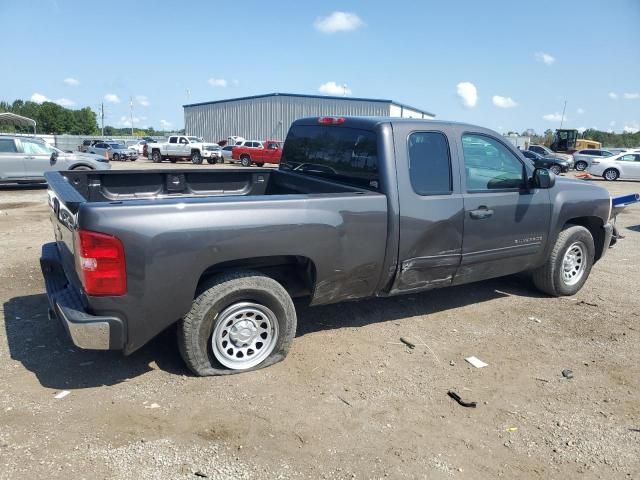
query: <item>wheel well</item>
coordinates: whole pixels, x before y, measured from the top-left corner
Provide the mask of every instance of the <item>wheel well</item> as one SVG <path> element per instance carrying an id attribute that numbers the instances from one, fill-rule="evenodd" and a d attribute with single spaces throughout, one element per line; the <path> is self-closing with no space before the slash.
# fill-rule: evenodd
<path id="1" fill-rule="evenodd" d="M 248 270 L 258 271 L 280 283 L 292 297 L 300 297 L 309 296 L 313 293 L 316 276 L 316 270 L 313 261 L 306 257 L 300 256 L 271 256 L 267 257 L 257 257 L 241 259 L 225 262 L 210 266 L 203 272 L 199 279 L 194 297 L 200 294 L 206 281 L 212 277 L 224 272 Z"/>
<path id="2" fill-rule="evenodd" d="M 568 220 L 565 224 L 565 228 L 568 224 L 575 225 L 579 225 L 585 227 L 591 234 L 594 240 L 595 252 L 595 261 L 599 260 L 603 254 L 605 234 L 603 227 L 603 222 L 601 218 L 597 217 L 579 217 Z"/>
<path id="3" fill-rule="evenodd" d="M 70 167 L 70 170 L 74 170 L 79 168 L 81 167 L 85 167 L 90 169 L 92 170 L 96 169 L 92 166 L 87 164 L 77 164 Z"/>
<path id="4" fill-rule="evenodd" d="M 248 153 L 245 153 L 241 154 L 239 158 L 241 159 L 244 158 L 249 158 L 249 159 L 251 158 L 249 154 Z"/>
<path id="5" fill-rule="evenodd" d="M 192 149 L 191 152 L 191 154 L 196 153 L 200 154 L 200 150 L 198 149 Z"/>

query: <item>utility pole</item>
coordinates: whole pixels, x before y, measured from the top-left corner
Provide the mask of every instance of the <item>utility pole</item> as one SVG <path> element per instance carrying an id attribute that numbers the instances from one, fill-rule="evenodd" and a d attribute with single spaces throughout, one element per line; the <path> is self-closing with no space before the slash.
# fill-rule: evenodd
<path id="1" fill-rule="evenodd" d="M 561 130 L 563 125 L 565 114 L 567 102 L 567 100 L 565 100 L 563 108 L 562 116 L 561 121 L 560 128 Z"/>
<path id="2" fill-rule="evenodd" d="M 134 136 L 133 119 L 133 101 L 131 96 L 130 98 L 130 113 L 131 131 L 131 136 Z"/>
<path id="3" fill-rule="evenodd" d="M 102 101 L 100 110 L 101 120 L 101 135 L 104 136 L 104 115 L 105 117 L 104 110 L 104 104 Z"/>
<path id="4" fill-rule="evenodd" d="M 347 95 L 347 84 L 345 84 L 347 83 L 343 84 L 343 96 L 346 97 Z"/>

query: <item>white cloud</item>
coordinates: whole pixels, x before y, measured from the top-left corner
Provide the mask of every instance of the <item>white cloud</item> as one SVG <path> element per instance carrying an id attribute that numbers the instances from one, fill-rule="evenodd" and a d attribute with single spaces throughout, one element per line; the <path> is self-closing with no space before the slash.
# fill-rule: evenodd
<path id="1" fill-rule="evenodd" d="M 319 17 L 314 21 L 314 26 L 319 32 L 330 34 L 340 32 L 352 31 L 357 29 L 364 25 L 364 23 L 359 16 L 354 13 L 336 11 L 325 17 Z"/>
<path id="2" fill-rule="evenodd" d="M 625 99 L 629 99 L 633 100 L 640 99 L 640 93 L 638 92 L 634 92 L 632 93 L 624 93 L 623 95 Z"/>
<path id="3" fill-rule="evenodd" d="M 164 120 L 160 120 L 160 125 L 161 123 L 162 128 L 167 129 L 169 129 L 172 125 L 172 123 L 167 121 L 163 119 Z"/>
<path id="4" fill-rule="evenodd" d="M 74 101 L 67 98 L 60 98 L 56 100 L 53 102 L 57 104 L 64 107 L 72 107 L 76 105 Z"/>
<path id="5" fill-rule="evenodd" d="M 478 99 L 477 88 L 473 83 L 469 82 L 461 82 L 457 84 L 457 94 L 460 98 L 464 106 L 468 108 L 472 108 L 476 106 Z"/>
<path id="6" fill-rule="evenodd" d="M 547 53 L 542 52 L 538 52 L 535 54 L 535 58 L 539 61 L 549 66 L 556 62 L 556 58 L 551 55 Z"/>
<path id="7" fill-rule="evenodd" d="M 618 98 L 618 95 L 614 92 L 609 92 L 608 95 L 609 98 L 615 100 L 619 99 Z"/>
<path id="8" fill-rule="evenodd" d="M 493 104 L 497 107 L 507 109 L 516 107 L 518 104 L 510 97 L 505 97 L 497 95 L 493 95 L 492 100 Z"/>
<path id="9" fill-rule="evenodd" d="M 138 95 L 135 97 L 137 102 L 140 106 L 147 107 L 151 104 L 150 103 L 147 97 L 143 95 Z"/>
<path id="10" fill-rule="evenodd" d="M 116 104 L 121 102 L 120 98 L 115 94 L 111 93 L 104 95 L 104 100 L 111 103 L 116 103 Z"/>
<path id="11" fill-rule="evenodd" d="M 547 121 L 552 122 L 558 122 L 562 121 L 562 114 L 555 112 L 556 113 L 548 114 L 544 115 L 542 118 Z M 568 119 L 565 115 L 564 120 L 565 121 L 569 120 Z"/>
<path id="12" fill-rule="evenodd" d="M 79 85 L 80 83 L 78 80 L 72 77 L 68 77 L 64 79 L 63 82 L 69 86 L 75 87 Z"/>
<path id="13" fill-rule="evenodd" d="M 33 93 L 31 97 L 31 101 L 36 103 L 40 104 L 49 100 L 45 95 L 41 94 L 36 92 L 37 93 Z"/>
<path id="14" fill-rule="evenodd" d="M 577 129 L 580 134 L 583 134 L 587 129 L 586 127 L 582 126 Z"/>
<path id="15" fill-rule="evenodd" d="M 213 87 L 223 87 L 221 88 L 227 87 L 228 83 L 227 80 L 221 78 L 217 78 L 211 77 L 213 78 L 209 78 L 208 83 Z"/>
<path id="16" fill-rule="evenodd" d="M 625 125 L 623 128 L 623 132 L 625 133 L 629 133 L 634 134 L 640 131 L 640 124 L 636 123 L 637 122 L 633 122 L 629 125 Z"/>
<path id="17" fill-rule="evenodd" d="M 352 91 L 344 85 L 340 85 L 333 81 L 329 81 L 321 85 L 318 89 L 319 92 L 328 95 L 351 95 Z"/>
<path id="18" fill-rule="evenodd" d="M 614 127 L 616 125 L 616 121 L 614 120 L 613 120 L 609 122 L 609 126 Z"/>
<path id="19" fill-rule="evenodd" d="M 578 108 L 576 111 L 577 114 L 581 114 L 580 115 L 585 113 L 585 110 L 582 108 Z"/>
<path id="20" fill-rule="evenodd" d="M 123 127 L 131 127 L 131 118 L 125 115 L 121 116 L 119 121 L 119 125 Z M 144 119 L 143 118 L 135 117 L 134 115 L 133 120 L 134 125 L 138 125 L 139 127 L 140 121 Z"/>

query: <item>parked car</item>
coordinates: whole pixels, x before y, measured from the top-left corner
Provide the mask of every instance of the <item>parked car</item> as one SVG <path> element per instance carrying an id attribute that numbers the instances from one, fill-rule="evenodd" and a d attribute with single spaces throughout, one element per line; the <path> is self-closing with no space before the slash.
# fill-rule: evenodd
<path id="1" fill-rule="evenodd" d="M 221 148 L 221 153 L 222 157 L 221 160 L 224 164 L 225 159 L 227 162 L 232 163 L 233 159 L 232 158 L 232 149 L 235 147 L 232 145 L 226 145 Z"/>
<path id="2" fill-rule="evenodd" d="M 126 147 L 134 150 L 139 154 L 137 155 L 142 155 L 144 150 L 144 146 L 148 143 L 146 142 L 148 141 L 140 139 L 142 140 L 136 140 L 127 142 Z"/>
<path id="3" fill-rule="evenodd" d="M 588 171 L 591 175 L 598 176 L 602 176 L 605 180 L 614 181 L 618 179 L 627 180 L 640 180 L 640 152 L 627 152 L 612 156 L 596 159 L 592 159 Z"/>
<path id="4" fill-rule="evenodd" d="M 111 166 L 107 159 L 93 156 L 89 154 L 73 153 L 66 153 L 61 150 L 51 146 L 38 139 L 20 136 L 0 136 L 0 184 L 45 183 L 45 172 L 62 170 L 108 170 Z"/>
<path id="5" fill-rule="evenodd" d="M 283 147 L 281 169 L 253 171 L 248 169 L 205 170 L 192 177 L 193 170 L 110 172 L 48 172 L 55 241 L 44 246 L 41 263 L 52 315 L 63 321 L 74 343 L 81 348 L 122 350 L 128 355 L 176 323 L 179 349 L 188 367 L 197 375 L 218 375 L 265 367 L 284 359 L 296 333 L 296 313 L 292 297 L 306 298 L 312 306 L 377 296 L 383 297 L 473 282 L 528 271 L 538 289 L 552 296 L 573 295 L 583 287 L 595 262 L 603 258 L 612 240 L 611 199 L 606 189 L 591 183 L 558 177 L 547 169 L 533 168 L 502 135 L 482 127 L 430 120 L 362 117 L 314 117 L 294 121 Z M 292 172 L 287 165 L 316 165 Z"/>
<path id="6" fill-rule="evenodd" d="M 565 160 L 561 160 L 555 157 L 544 157 L 532 151 L 526 150 L 520 152 L 527 158 L 533 161 L 535 168 L 546 168 L 550 170 L 555 174 L 558 175 L 561 173 L 565 173 L 569 171 L 569 163 Z"/>
<path id="7" fill-rule="evenodd" d="M 552 157 L 556 158 L 560 160 L 566 160 L 569 164 L 569 168 L 574 168 L 574 160 L 572 155 L 568 154 L 561 153 L 555 152 L 543 145 L 530 145 L 528 148 L 529 151 L 532 151 L 544 157 Z"/>
<path id="8" fill-rule="evenodd" d="M 248 167 L 255 163 L 260 168 L 266 163 L 275 164 L 279 164 L 281 159 L 282 147 L 280 142 L 273 140 L 260 141 L 252 140 L 247 140 L 235 145 L 232 151 L 232 160 L 239 161 L 243 166 Z"/>
<path id="9" fill-rule="evenodd" d="M 167 143 L 155 143 L 150 146 L 151 150 L 151 158 L 153 162 L 159 163 L 168 158 L 173 164 L 181 159 L 191 159 L 192 163 L 197 164 L 201 164 L 205 158 L 209 164 L 214 164 L 222 158 L 221 147 L 214 143 L 209 143 L 198 137 L 192 136 L 170 136 Z"/>
<path id="10" fill-rule="evenodd" d="M 633 151 L 633 149 L 631 148 L 607 148 L 603 149 L 606 150 L 610 152 L 614 155 L 631 151 Z"/>
<path id="11" fill-rule="evenodd" d="M 89 152 L 95 154 L 102 155 L 111 160 L 116 161 L 134 161 L 139 157 L 135 150 L 128 148 L 122 144 L 114 142 L 99 142 L 90 147 Z"/>
<path id="12" fill-rule="evenodd" d="M 88 139 L 83 141 L 81 145 L 80 146 L 79 144 L 78 151 L 85 153 L 89 153 L 91 148 L 92 147 L 97 143 L 101 143 L 109 140 L 99 139 Z"/>
<path id="13" fill-rule="evenodd" d="M 593 159 L 599 159 L 605 157 L 610 157 L 615 154 L 607 150 L 601 149 L 584 149 L 579 151 L 578 151 L 573 154 L 575 166 L 576 171 L 583 171 L 587 169 L 591 164 Z"/>

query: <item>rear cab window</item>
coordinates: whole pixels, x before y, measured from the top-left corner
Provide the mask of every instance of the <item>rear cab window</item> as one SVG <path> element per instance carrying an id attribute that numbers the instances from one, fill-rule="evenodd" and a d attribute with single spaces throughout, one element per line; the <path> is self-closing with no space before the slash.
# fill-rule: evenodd
<path id="1" fill-rule="evenodd" d="M 375 191 L 379 191 L 380 182 L 379 177 L 377 145 L 376 134 L 371 131 L 346 127 L 326 126 L 295 125 L 291 128 L 284 144 L 281 160 L 280 169 L 325 179 L 356 187 Z"/>
<path id="2" fill-rule="evenodd" d="M 415 193 L 422 196 L 450 194 L 452 190 L 452 176 L 449 146 L 446 136 L 440 132 L 414 132 L 409 135 L 408 144 L 410 182 Z"/>

